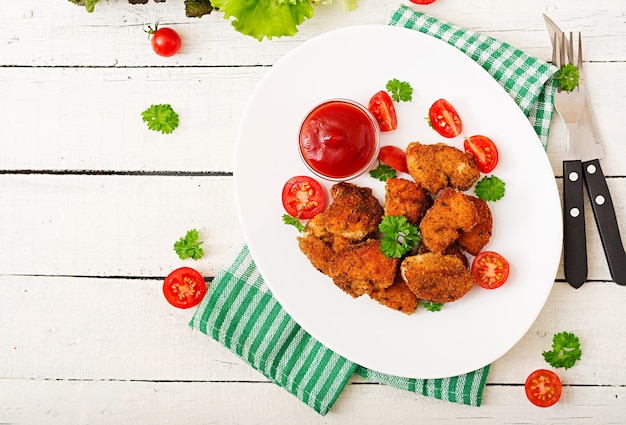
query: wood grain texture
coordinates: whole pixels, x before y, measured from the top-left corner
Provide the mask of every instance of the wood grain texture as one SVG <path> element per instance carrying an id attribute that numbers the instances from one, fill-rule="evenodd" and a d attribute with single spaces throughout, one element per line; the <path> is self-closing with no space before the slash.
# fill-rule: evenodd
<path id="1" fill-rule="evenodd" d="M 173 309 L 162 297 L 162 278 L 177 266 L 191 265 L 211 279 L 245 242 L 238 223 L 233 188 L 234 151 L 239 122 L 248 100 L 260 80 L 282 56 L 314 36 L 348 25 L 383 24 L 399 2 L 362 0 L 357 11 L 343 15 L 337 5 L 316 8 L 316 16 L 300 26 L 297 36 L 260 42 L 235 32 L 219 11 L 199 19 L 186 18 L 181 0 L 132 6 L 125 0 L 101 0 L 92 15 L 65 0 L 47 1 L 0 2 L 0 241 L 0 423 L 77 424 L 163 423 L 214 424 L 377 424 L 381 423 L 580 424 L 622 424 L 626 415 L 626 315 L 626 288 L 612 284 L 590 207 L 586 210 L 590 279 L 579 291 L 568 287 L 560 266 L 548 302 L 522 340 L 492 366 L 481 408 L 450 404 L 353 378 L 329 415 L 322 418 L 286 391 L 276 386 L 216 342 L 187 326 L 193 311 Z M 623 141 L 623 107 L 626 90 L 621 82 L 626 71 L 626 5 L 620 0 L 559 0 L 523 2 L 440 0 L 428 6 L 413 5 L 416 9 L 498 38 L 547 61 L 551 50 L 540 13 L 547 13 L 567 31 L 583 31 L 586 80 L 605 153 L 602 161 L 622 231 L 626 235 L 626 145 Z M 552 334 L 565 330 L 576 333 L 581 341 L 584 356 L 573 368 L 559 371 L 564 384 L 563 400 L 550 409 L 536 409 L 524 397 L 523 383 L 530 371 L 547 366 L 540 353 L 550 348 Z M 154 55 L 142 26 L 158 19 L 180 31 L 184 44 L 181 52 L 170 59 Z M 152 103 L 170 103 L 182 117 L 179 129 L 167 136 L 147 131 L 139 113 Z M 171 245 L 191 227 L 199 229 L 206 255 L 198 262 L 179 260 Z M 565 135 L 562 123 L 554 117 L 547 154 L 560 189 Z M 528 235 L 528 250 L 541 241 L 538 235 Z"/>

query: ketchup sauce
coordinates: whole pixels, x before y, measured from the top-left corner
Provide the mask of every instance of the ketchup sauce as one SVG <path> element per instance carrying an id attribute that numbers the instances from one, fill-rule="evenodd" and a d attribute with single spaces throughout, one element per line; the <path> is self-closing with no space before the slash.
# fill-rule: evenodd
<path id="1" fill-rule="evenodd" d="M 301 127 L 299 137 L 299 147 L 302 158 L 308 167 L 319 176 L 331 180 L 345 180 L 356 177 L 368 168 L 377 157 L 379 146 L 379 129 L 375 119 L 364 106 L 350 100 L 334 99 L 322 103 L 314 108 L 305 118 Z"/>

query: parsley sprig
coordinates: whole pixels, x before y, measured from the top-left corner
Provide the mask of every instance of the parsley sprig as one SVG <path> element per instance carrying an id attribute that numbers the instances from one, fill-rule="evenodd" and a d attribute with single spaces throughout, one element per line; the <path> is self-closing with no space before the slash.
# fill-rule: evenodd
<path id="1" fill-rule="evenodd" d="M 169 104 L 153 104 L 144 111 L 142 113 L 142 120 L 147 123 L 148 129 L 166 134 L 172 133 L 179 125 L 179 119 L 178 115 Z"/>
<path id="2" fill-rule="evenodd" d="M 417 245 L 420 239 L 419 229 L 415 226 L 408 222 L 406 218 L 402 216 L 385 216 L 379 225 L 379 230 L 383 235 L 380 245 L 382 253 L 389 258 L 399 258 Z"/>
<path id="3" fill-rule="evenodd" d="M 545 360 L 552 366 L 556 368 L 563 367 L 567 369 L 573 366 L 577 360 L 580 360 L 582 352 L 580 348 L 579 338 L 572 333 L 566 332 L 561 332 L 553 335 L 553 341 L 552 350 L 543 352 L 542 354 Z"/>
<path id="4" fill-rule="evenodd" d="M 572 64 L 566 64 L 559 70 L 555 76 L 558 82 L 559 87 L 563 90 L 570 92 L 574 90 L 578 86 L 580 77 L 580 72 L 576 65 Z"/>
<path id="5" fill-rule="evenodd" d="M 424 307 L 427 311 L 434 312 L 441 311 L 442 308 L 444 304 L 442 303 L 435 303 L 435 302 L 420 300 L 420 305 Z"/>
<path id="6" fill-rule="evenodd" d="M 405 81 L 401 81 L 395 78 L 388 81 L 386 88 L 392 98 L 394 102 L 407 102 L 412 100 L 413 89 L 409 83 Z"/>
<path id="7" fill-rule="evenodd" d="M 177 254 L 181 260 L 189 258 L 196 260 L 200 259 L 204 254 L 203 250 L 200 245 L 204 242 L 199 241 L 199 233 L 197 229 L 192 229 L 187 232 L 185 236 L 180 238 L 177 242 L 174 243 L 174 249 Z"/>
<path id="8" fill-rule="evenodd" d="M 475 191 L 476 196 L 481 199 L 485 201 L 496 201 L 500 199 L 504 196 L 505 192 L 505 184 L 502 180 L 495 176 L 485 176 L 476 184 Z"/>
<path id="9" fill-rule="evenodd" d="M 390 166 L 379 162 L 378 166 L 374 169 L 369 172 L 370 176 L 381 181 L 386 182 L 390 178 L 395 178 L 397 175 L 396 170 Z"/>
<path id="10" fill-rule="evenodd" d="M 299 232 L 303 231 L 305 227 L 301 222 L 298 215 L 296 218 L 288 214 L 283 214 L 282 216 L 282 220 L 284 224 L 290 225 L 296 227 L 296 228 Z"/>

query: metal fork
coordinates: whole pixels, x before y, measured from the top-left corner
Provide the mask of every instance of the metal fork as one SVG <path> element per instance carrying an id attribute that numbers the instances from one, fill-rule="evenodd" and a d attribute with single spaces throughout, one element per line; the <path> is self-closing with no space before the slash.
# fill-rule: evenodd
<path id="1" fill-rule="evenodd" d="M 566 125 L 567 137 L 566 151 L 563 162 L 563 189 L 564 247 L 564 269 L 566 280 L 575 288 L 579 287 L 587 280 L 587 260 L 584 209 L 583 180 L 583 171 L 580 153 L 576 149 L 576 134 L 579 120 L 585 105 L 586 95 L 581 75 L 578 86 L 570 92 L 558 88 L 554 96 L 554 106 Z M 573 38 L 570 32 L 569 42 L 566 41 L 565 33 L 561 33 L 560 41 L 555 33 L 553 47 L 552 63 L 560 68 L 567 64 L 576 64 L 580 71 L 582 68 L 582 46 L 580 32 L 579 36 L 577 60 L 574 59 Z"/>
<path id="2" fill-rule="evenodd" d="M 582 78 L 582 73 L 581 73 L 578 86 L 570 93 L 558 87 L 554 99 L 556 110 L 562 118 L 566 125 L 567 131 L 567 147 L 568 153 L 573 146 L 575 133 L 577 124 L 584 107 L 585 99 L 585 95 L 584 86 L 581 86 Z M 560 68 L 567 64 L 574 64 L 582 71 L 582 46 L 580 32 L 578 36 L 578 48 L 577 61 L 574 60 L 573 43 L 572 35 L 570 32 L 569 43 L 566 40 L 565 34 L 561 32 L 561 40 L 557 40 L 556 34 L 553 47 L 552 63 Z M 568 62 L 565 60 L 566 54 Z"/>

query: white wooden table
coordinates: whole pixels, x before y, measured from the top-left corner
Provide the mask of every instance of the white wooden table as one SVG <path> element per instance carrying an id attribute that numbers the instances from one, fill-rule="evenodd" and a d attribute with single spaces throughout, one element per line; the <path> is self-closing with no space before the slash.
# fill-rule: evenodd
<path id="1" fill-rule="evenodd" d="M 161 290 L 163 276 L 181 265 L 171 246 L 188 228 L 199 228 L 207 254 L 193 266 L 210 278 L 237 252 L 243 242 L 233 197 L 233 151 L 238 123 L 245 105 L 257 82 L 280 57 L 315 35 L 347 25 L 385 22 L 398 1 L 362 0 L 357 11 L 343 16 L 338 7 L 318 7 L 314 18 L 302 25 L 296 37 L 260 42 L 235 32 L 219 11 L 199 19 L 185 18 L 182 0 L 134 7 L 123 0 L 102 0 L 92 15 L 64 0 L 0 2 L 0 423 L 183 424 L 305 423 L 310 424 L 416 423 L 565 424 L 622 424 L 626 419 L 626 288 L 612 284 L 592 214 L 588 208 L 589 282 L 577 291 L 568 286 L 560 269 L 548 302 L 532 328 L 512 350 L 492 365 L 481 408 L 446 403 L 354 378 L 327 417 L 321 417 L 296 398 L 271 383 L 216 342 L 186 326 L 193 311 L 175 309 L 165 302 Z M 566 30 L 583 31 L 588 86 L 606 155 L 602 162 L 614 199 L 620 224 L 626 233 L 626 146 L 623 127 L 626 97 L 626 4 L 622 0 L 476 1 L 440 0 L 430 6 L 413 6 L 432 15 L 496 37 L 547 61 L 551 55 L 541 13 L 548 13 Z M 560 403 L 549 409 L 535 408 L 525 398 L 523 384 L 530 371 L 547 366 L 540 353 L 550 347 L 553 333 L 566 330 L 579 335 L 584 357 L 571 369 L 558 371 L 565 385 Z M 154 55 L 142 26 L 160 19 L 181 33 L 184 45 L 180 53 L 168 59 Z M 181 115 L 181 126 L 170 136 L 147 131 L 138 114 L 151 103 L 170 103 Z M 560 188 L 564 138 L 563 125 L 555 118 L 547 152 Z M 537 241 L 529 234 L 529 251 Z"/>

